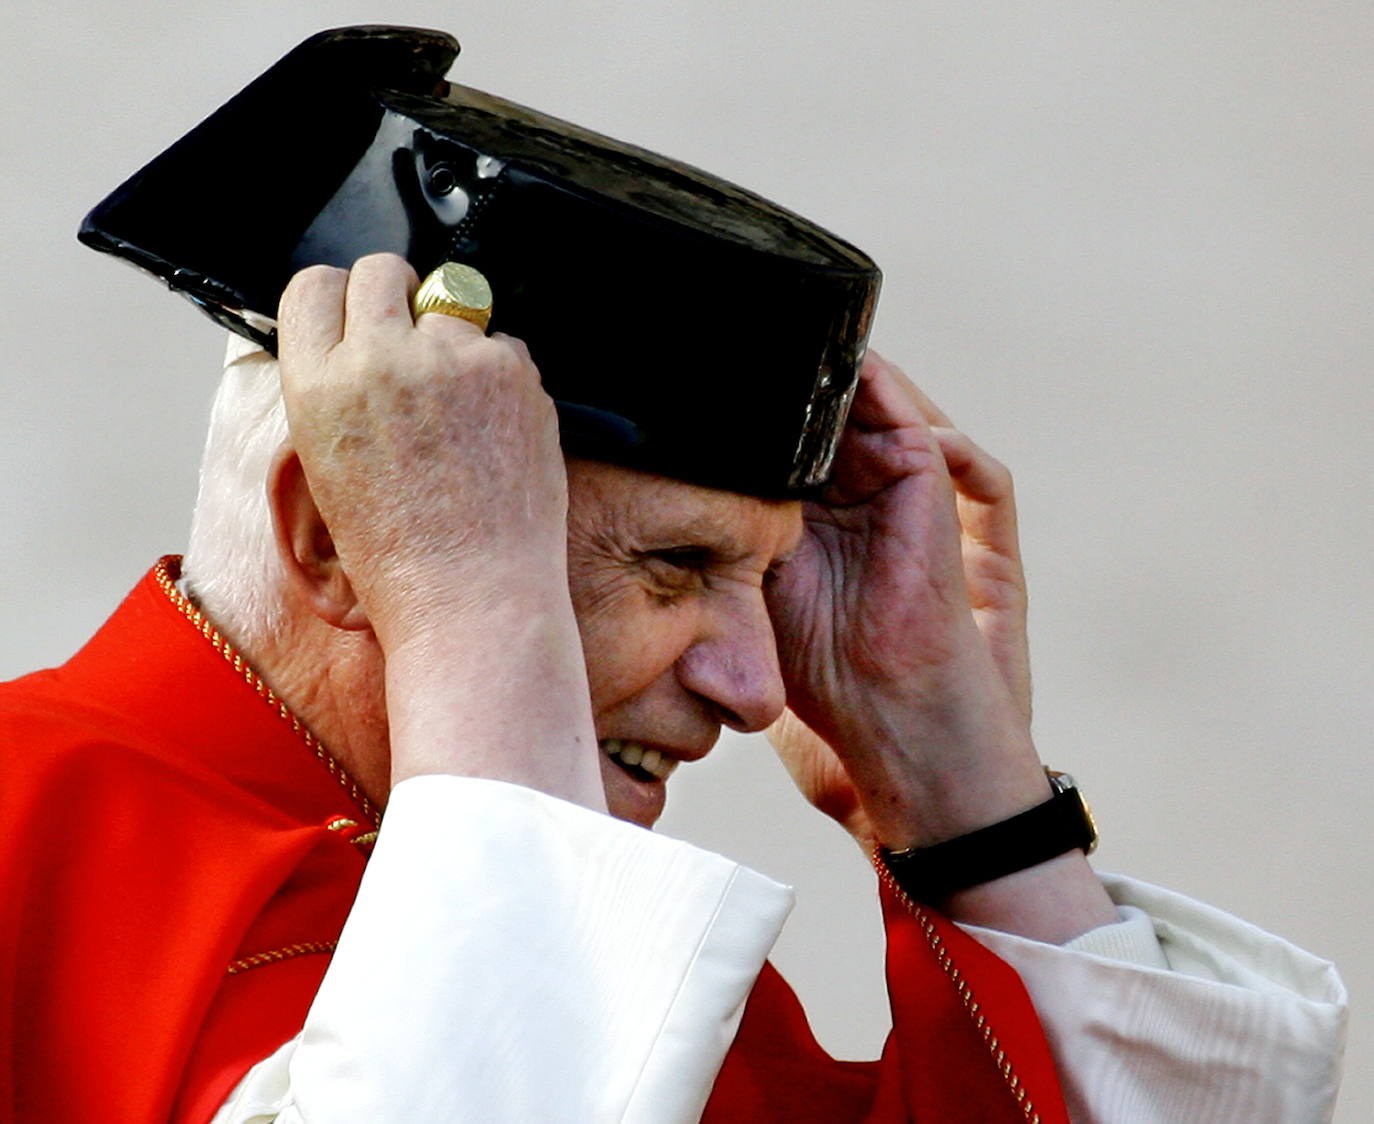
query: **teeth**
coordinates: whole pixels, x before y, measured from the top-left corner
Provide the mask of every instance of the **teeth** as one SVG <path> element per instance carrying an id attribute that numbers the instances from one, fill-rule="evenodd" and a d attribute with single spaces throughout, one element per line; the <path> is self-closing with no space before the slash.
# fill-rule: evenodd
<path id="1" fill-rule="evenodd" d="M 679 763 L 676 759 L 666 756 L 659 750 L 645 747 L 638 742 L 614 738 L 602 739 L 600 745 L 603 752 L 627 766 L 636 766 L 659 780 L 667 780 Z"/>

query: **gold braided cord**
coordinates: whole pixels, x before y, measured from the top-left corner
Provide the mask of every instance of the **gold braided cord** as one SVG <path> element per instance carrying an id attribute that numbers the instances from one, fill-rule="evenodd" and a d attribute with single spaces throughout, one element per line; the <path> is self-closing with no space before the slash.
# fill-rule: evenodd
<path id="1" fill-rule="evenodd" d="M 211 645 L 234 669 L 266 704 L 272 708 L 292 729 L 335 778 L 375 827 L 380 827 L 381 817 L 358 785 L 327 749 L 272 690 L 195 605 L 181 593 L 175 584 L 180 570 L 180 556 L 168 555 L 160 559 L 154 570 L 154 577 L 162 591 Z"/>
<path id="2" fill-rule="evenodd" d="M 346 771 L 207 619 L 175 586 L 181 558 L 171 554 L 160 559 L 153 573 L 158 584 L 169 599 L 255 691 L 295 731 L 347 792 L 375 827 L 380 827 L 380 815 Z M 1029 1124 L 1041 1124 L 1041 1119 L 966 980 L 948 952 L 927 911 L 907 895 L 894 879 L 876 850 L 873 860 L 881 879 L 915 917 L 937 961 L 955 988 L 962 1003 L 988 1047 L 989 1053 Z M 337 941 L 299 943 L 237 959 L 226 970 L 230 975 L 298 956 L 334 952 Z M 350 838 L 350 842 L 361 846 L 376 841 L 376 830 Z M 337 817 L 327 825 L 332 831 L 358 826 L 344 817 Z"/>
<path id="3" fill-rule="evenodd" d="M 964 1007 L 984 1041 L 994 1064 L 1014 1096 L 1028 1124 L 1041 1124 L 1041 1118 L 986 1016 L 982 1012 L 970 986 L 953 959 L 927 910 L 908 895 L 896 881 L 883 860 L 879 849 L 875 848 L 872 858 L 880 878 L 916 919 L 929 946 L 939 965 L 955 988 Z"/>
<path id="4" fill-rule="evenodd" d="M 337 941 L 331 940 L 319 942 L 304 942 L 258 953 L 232 961 L 226 971 L 226 975 L 235 975 L 259 967 L 304 955 L 317 954 L 332 954 L 336 949 Z"/>

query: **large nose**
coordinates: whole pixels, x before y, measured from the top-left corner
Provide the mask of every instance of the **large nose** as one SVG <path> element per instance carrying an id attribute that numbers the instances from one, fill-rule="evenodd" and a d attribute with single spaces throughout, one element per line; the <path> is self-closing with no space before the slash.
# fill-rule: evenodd
<path id="1" fill-rule="evenodd" d="M 697 638 L 679 658 L 676 668 L 680 684 L 710 704 L 722 723 L 740 732 L 756 732 L 767 728 L 781 713 L 786 701 L 774 634 L 761 593 L 753 590 L 748 595 L 707 611 Z"/>

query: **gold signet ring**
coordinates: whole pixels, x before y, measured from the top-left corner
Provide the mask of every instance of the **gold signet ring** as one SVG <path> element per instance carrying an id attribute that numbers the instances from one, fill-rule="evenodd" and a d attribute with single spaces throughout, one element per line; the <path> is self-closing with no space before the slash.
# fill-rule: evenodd
<path id="1" fill-rule="evenodd" d="M 412 308 L 415 319 L 426 313 L 439 313 L 467 320 L 475 324 L 485 332 L 491 316 L 492 306 L 492 294 L 490 285 L 482 273 L 470 266 L 450 261 L 439 266 L 422 281 L 412 301 Z"/>

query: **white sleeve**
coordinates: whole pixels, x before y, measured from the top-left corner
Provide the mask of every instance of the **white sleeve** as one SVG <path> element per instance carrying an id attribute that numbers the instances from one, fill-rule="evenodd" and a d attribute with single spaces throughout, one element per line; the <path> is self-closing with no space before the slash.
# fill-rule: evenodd
<path id="1" fill-rule="evenodd" d="M 1123 877 L 1104 875 L 1102 880 L 1122 913 L 1123 922 L 1093 931 L 1062 947 L 971 926 L 969 931 L 1019 971 L 1041 1016 L 1075 1124 L 1235 1124 L 1308 1124 L 1332 1118 L 1345 1038 L 1347 993 L 1333 966 L 1250 924 L 1178 894 Z"/>
<path id="2" fill-rule="evenodd" d="M 716 855 L 519 786 L 469 778 L 432 776 L 409 779 L 395 789 L 355 904 L 301 1035 L 249 1072 L 212 1124 L 332 1124 L 339 1121 L 569 1121 L 667 1124 L 698 1120 L 755 978 L 791 906 L 791 890 Z"/>

